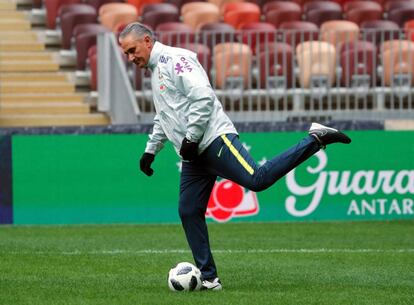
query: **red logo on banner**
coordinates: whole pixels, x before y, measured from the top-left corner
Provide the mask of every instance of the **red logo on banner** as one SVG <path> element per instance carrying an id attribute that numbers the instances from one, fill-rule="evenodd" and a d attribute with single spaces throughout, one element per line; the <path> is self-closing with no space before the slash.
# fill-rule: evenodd
<path id="1" fill-rule="evenodd" d="M 206 213 L 206 217 L 210 217 L 219 222 L 225 222 L 229 220 L 233 217 L 242 217 L 255 215 L 258 213 L 259 209 L 256 193 L 246 189 L 239 185 L 229 180 L 222 180 L 215 183 L 209 201 Z"/>

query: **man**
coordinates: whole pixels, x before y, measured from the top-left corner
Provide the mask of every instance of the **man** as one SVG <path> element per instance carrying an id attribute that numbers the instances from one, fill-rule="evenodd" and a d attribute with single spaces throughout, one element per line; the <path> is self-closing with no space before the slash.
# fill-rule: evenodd
<path id="1" fill-rule="evenodd" d="M 217 176 L 231 180 L 255 192 L 268 188 L 280 178 L 328 144 L 339 142 L 350 143 L 351 139 L 336 129 L 313 123 L 309 131 L 309 135 L 296 145 L 259 167 L 239 141 L 237 132 L 233 124 L 224 112 L 209 82 L 208 76 L 197 59 L 197 54 L 184 49 L 167 46 L 155 41 L 152 31 L 140 23 L 131 23 L 120 33 L 119 42 L 129 60 L 141 68 L 149 68 L 152 73 L 151 81 L 153 90 L 153 98 L 156 111 L 153 129 L 146 146 L 145 151 L 140 160 L 140 168 L 148 177 L 154 173 L 151 165 L 156 155 L 162 148 L 166 139 L 172 142 L 176 151 L 183 161 L 180 182 L 179 215 L 196 264 L 201 271 L 203 279 L 203 289 L 220 290 L 222 288 L 210 248 L 205 214 L 209 198 Z"/>

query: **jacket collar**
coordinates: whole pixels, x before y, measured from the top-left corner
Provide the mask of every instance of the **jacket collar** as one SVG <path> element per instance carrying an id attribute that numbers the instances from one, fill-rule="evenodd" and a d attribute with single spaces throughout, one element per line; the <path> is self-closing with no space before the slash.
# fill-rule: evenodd
<path id="1" fill-rule="evenodd" d="M 157 65 L 159 58 L 159 57 L 162 53 L 164 45 L 161 43 L 157 41 L 155 41 L 153 48 L 152 48 L 148 64 L 147 66 L 152 72 Z"/>

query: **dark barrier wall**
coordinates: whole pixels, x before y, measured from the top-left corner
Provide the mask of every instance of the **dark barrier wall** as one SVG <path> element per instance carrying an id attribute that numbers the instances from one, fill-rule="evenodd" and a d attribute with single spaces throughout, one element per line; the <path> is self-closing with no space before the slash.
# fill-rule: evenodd
<path id="1" fill-rule="evenodd" d="M 11 140 L 11 136 L 0 136 L 0 224 L 8 224 L 12 223 L 13 217 L 13 208 L 12 204 L 13 200 L 12 189 L 12 161 L 11 163 L 12 155 Z"/>
<path id="2" fill-rule="evenodd" d="M 177 207 L 180 161 L 169 144 L 158 156 L 154 164 L 155 175 L 149 178 L 139 172 L 138 161 L 147 141 L 147 134 L 26 135 L 14 133 L 12 140 L 12 166 L 8 172 L 13 178 L 13 224 L 127 223 L 162 223 L 179 221 Z M 348 131 L 353 140 L 352 145 L 333 145 L 320 152 L 269 189 L 260 193 L 254 193 L 228 181 L 218 179 L 210 201 L 207 216 L 214 221 L 279 221 L 401 219 L 414 219 L 414 132 L 371 131 Z M 241 133 L 241 139 L 257 162 L 261 163 L 294 144 L 306 135 L 305 131 L 295 132 L 275 132 Z M 7 210 L 8 205 L 2 193 L 0 217 L 6 220 L 11 217 Z M 5 190 L 2 179 L 1 192 Z M 2 166 L 2 177 L 6 167 Z"/>

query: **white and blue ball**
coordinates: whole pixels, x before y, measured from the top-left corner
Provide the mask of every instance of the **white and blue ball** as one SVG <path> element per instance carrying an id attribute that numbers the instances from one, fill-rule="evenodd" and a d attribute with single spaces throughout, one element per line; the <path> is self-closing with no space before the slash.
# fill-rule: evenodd
<path id="1" fill-rule="evenodd" d="M 185 262 L 181 262 L 174 267 L 170 269 L 168 276 L 168 285 L 171 291 L 193 291 L 201 289 L 201 273 L 199 269 L 191 263 Z"/>

